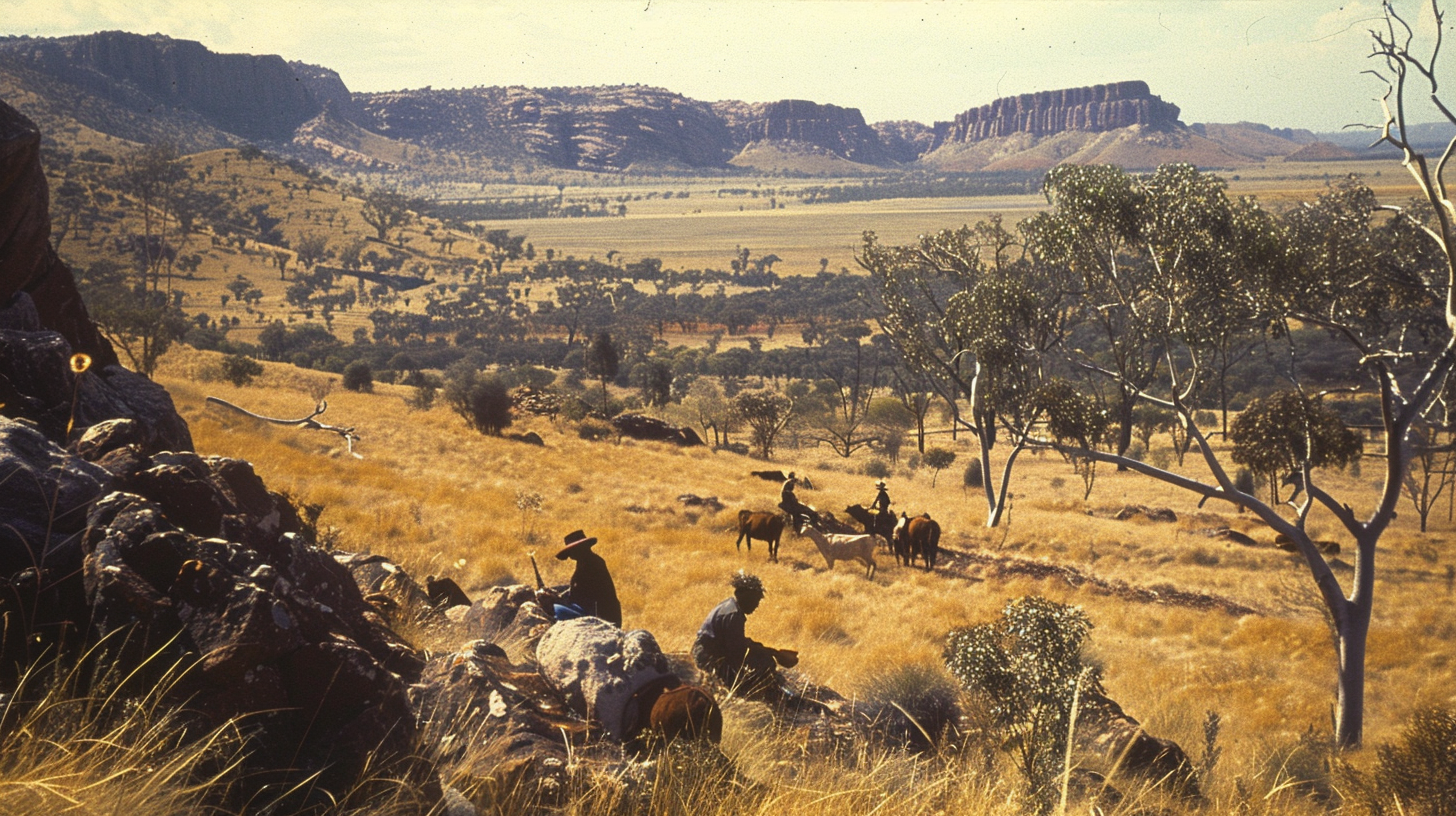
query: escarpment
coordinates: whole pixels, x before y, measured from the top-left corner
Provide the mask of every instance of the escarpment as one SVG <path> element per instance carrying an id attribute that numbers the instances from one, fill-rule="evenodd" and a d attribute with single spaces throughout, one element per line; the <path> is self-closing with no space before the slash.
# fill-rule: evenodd
<path id="1" fill-rule="evenodd" d="M 937 123 L 937 143 L 965 143 L 1025 133 L 1037 136 L 1046 136 L 1068 131 L 1103 132 L 1139 125 L 1160 129 L 1179 127 L 1179 107 L 1151 94 L 1146 82 L 1136 80 L 1084 87 L 1040 92 L 1002 98 L 957 115 L 953 121 Z"/>
<path id="2" fill-rule="evenodd" d="M 0 51 L 15 63 L 54 76 L 135 109 L 150 110 L 156 106 L 193 111 L 214 126 L 244 138 L 287 140 L 294 128 L 318 113 L 322 103 L 279 55 L 216 54 L 197 42 L 156 35 L 147 36 L 112 30 L 94 34 L 56 38 L 12 39 L 0 44 Z"/>
<path id="3" fill-rule="evenodd" d="M 721 102 L 713 104 L 714 111 L 723 118 L 733 136 L 735 146 L 740 149 L 751 142 L 777 140 L 801 142 L 817 146 L 849 160 L 869 164 L 881 164 L 893 158 L 876 129 L 867 125 L 860 110 L 804 100 L 788 99 L 770 103 Z"/>

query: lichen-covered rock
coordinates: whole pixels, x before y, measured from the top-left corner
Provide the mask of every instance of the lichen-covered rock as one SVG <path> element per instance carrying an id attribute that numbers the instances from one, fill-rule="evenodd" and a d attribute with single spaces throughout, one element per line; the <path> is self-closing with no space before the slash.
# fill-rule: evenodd
<path id="1" fill-rule="evenodd" d="M 1183 796 L 1197 798 L 1200 794 L 1192 763 L 1183 749 L 1173 741 L 1152 736 L 1144 731 L 1138 720 L 1126 714 L 1116 702 L 1100 694 L 1087 694 L 1081 700 L 1075 738 L 1077 747 L 1083 759 L 1080 765 L 1099 772 L 1109 779 L 1130 775 L 1165 786 Z"/>
<path id="2" fill-rule="evenodd" d="M 559 622 L 546 631 L 537 646 L 536 655 L 539 669 L 548 682 L 563 695 L 576 712 L 600 722 L 608 736 L 620 740 L 632 736 L 645 719 L 645 712 L 639 711 L 634 695 L 638 690 L 672 675 L 669 663 L 651 634 L 644 630 L 624 631 L 593 616 Z"/>

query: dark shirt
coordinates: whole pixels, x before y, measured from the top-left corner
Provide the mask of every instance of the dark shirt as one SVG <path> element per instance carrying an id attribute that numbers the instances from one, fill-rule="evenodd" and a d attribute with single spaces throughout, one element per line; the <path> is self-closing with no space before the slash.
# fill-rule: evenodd
<path id="1" fill-rule="evenodd" d="M 881 513 L 887 513 L 891 502 L 886 489 L 881 488 L 872 502 L 871 509 Z"/>
<path id="2" fill-rule="evenodd" d="M 712 656 L 735 661 L 742 661 L 750 646 L 758 644 L 745 636 L 746 616 L 740 609 L 736 598 L 730 597 L 715 607 L 709 614 L 698 631 L 695 643 L 695 651 L 702 651 Z"/>
<path id="3" fill-rule="evenodd" d="M 588 550 L 576 557 L 576 567 L 571 580 L 568 595 L 570 601 L 579 606 L 588 614 L 612 623 L 620 628 L 622 624 L 622 612 L 613 581 L 604 560 L 593 551 Z"/>
<path id="4" fill-rule="evenodd" d="M 789 479 L 784 482 L 781 492 L 781 501 L 785 503 L 797 505 L 797 500 L 795 490 L 795 479 Z"/>

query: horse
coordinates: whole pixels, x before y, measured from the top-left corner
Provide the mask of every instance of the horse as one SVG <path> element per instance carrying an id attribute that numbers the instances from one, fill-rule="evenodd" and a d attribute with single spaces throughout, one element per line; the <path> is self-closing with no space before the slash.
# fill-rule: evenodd
<path id="1" fill-rule="evenodd" d="M 758 512 L 744 509 L 739 511 L 738 537 L 735 543 L 735 548 L 741 550 L 741 546 L 746 537 L 748 544 L 748 549 L 751 554 L 752 540 L 756 539 L 766 542 L 769 548 L 769 560 L 776 563 L 780 543 L 785 524 L 784 518 L 776 513 Z"/>
<path id="2" fill-rule="evenodd" d="M 834 563 L 838 560 L 848 561 L 853 560 L 865 564 L 867 571 L 866 577 L 872 578 L 877 568 L 874 556 L 879 537 L 873 534 L 845 535 L 825 534 L 811 526 L 803 527 L 802 535 L 810 538 L 825 558 L 829 569 L 833 569 Z"/>
<path id="3" fill-rule="evenodd" d="M 856 521 L 862 525 L 865 533 L 878 535 L 886 542 L 892 542 L 896 521 L 893 515 L 880 515 L 861 505 L 855 504 L 845 508 L 845 512 Z"/>
<path id="4" fill-rule="evenodd" d="M 941 531 L 939 524 L 927 514 L 908 519 L 903 512 L 894 530 L 895 553 L 904 565 L 913 565 L 916 558 L 923 557 L 925 561 L 925 570 L 932 571 L 938 554 Z"/>

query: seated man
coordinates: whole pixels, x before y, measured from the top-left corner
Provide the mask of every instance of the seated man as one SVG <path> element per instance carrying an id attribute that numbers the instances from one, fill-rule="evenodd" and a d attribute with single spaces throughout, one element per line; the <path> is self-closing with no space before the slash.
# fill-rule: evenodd
<path id="1" fill-rule="evenodd" d="M 693 648 L 693 655 L 697 665 L 746 697 L 767 702 L 779 702 L 784 696 L 776 666 L 793 667 L 799 659 L 795 651 L 772 649 L 745 636 L 746 617 L 757 609 L 764 595 L 762 583 L 758 578 L 740 570 L 731 581 L 735 594 L 715 607 L 700 627 Z"/>
<path id="2" fill-rule="evenodd" d="M 622 624 L 622 612 L 613 581 L 604 560 L 591 549 L 597 542 L 596 537 L 587 537 L 581 529 L 566 535 L 564 546 L 556 555 L 557 560 L 575 559 L 576 565 L 569 587 L 563 594 L 548 590 L 538 591 L 538 600 L 559 621 L 588 615 L 601 618 L 620 628 Z"/>

